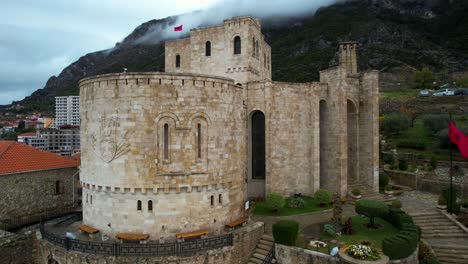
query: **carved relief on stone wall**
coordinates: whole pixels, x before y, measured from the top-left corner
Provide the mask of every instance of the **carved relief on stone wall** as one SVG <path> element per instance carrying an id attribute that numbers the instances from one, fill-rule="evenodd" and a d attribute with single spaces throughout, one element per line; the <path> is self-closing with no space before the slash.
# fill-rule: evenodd
<path id="1" fill-rule="evenodd" d="M 91 134 L 91 147 L 95 155 L 102 160 L 109 163 L 115 160 L 124 155 L 130 151 L 130 144 L 128 140 L 131 136 L 132 132 L 128 130 L 123 132 L 121 128 L 116 114 L 112 115 L 109 117 L 104 114 L 99 120 L 100 125 L 98 131 Z"/>

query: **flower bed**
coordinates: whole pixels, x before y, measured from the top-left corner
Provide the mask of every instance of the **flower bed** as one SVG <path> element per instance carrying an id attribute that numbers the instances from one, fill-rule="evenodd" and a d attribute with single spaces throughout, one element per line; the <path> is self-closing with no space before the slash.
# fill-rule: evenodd
<path id="1" fill-rule="evenodd" d="M 346 253 L 350 256 L 356 259 L 363 260 L 376 260 L 380 259 L 381 254 L 380 253 L 377 249 L 370 246 L 369 245 L 355 244 L 356 245 L 352 245 L 345 248 L 344 251 Z"/>

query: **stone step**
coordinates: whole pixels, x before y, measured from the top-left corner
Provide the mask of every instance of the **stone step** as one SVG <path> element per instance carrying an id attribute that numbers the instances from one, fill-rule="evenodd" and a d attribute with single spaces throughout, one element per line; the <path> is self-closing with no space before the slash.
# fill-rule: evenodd
<path id="1" fill-rule="evenodd" d="M 421 220 L 428 219 L 448 219 L 445 215 L 438 214 L 436 215 L 417 216 L 412 216 L 414 220 L 415 219 Z"/>
<path id="2" fill-rule="evenodd" d="M 257 247 L 254 252 L 257 253 L 267 256 L 269 252 L 269 251 L 261 249 Z"/>
<path id="3" fill-rule="evenodd" d="M 448 244 L 431 244 L 431 247 L 435 249 L 435 248 L 442 249 L 464 249 L 468 250 L 468 246 L 467 241 L 460 241 L 460 244 L 446 243 Z"/>
<path id="4" fill-rule="evenodd" d="M 272 247 L 273 246 L 269 246 L 264 244 L 258 244 L 257 247 L 258 248 L 268 251 L 270 251 Z"/>
<path id="5" fill-rule="evenodd" d="M 266 257 L 267 256 L 259 253 L 254 253 L 253 256 L 255 258 L 263 261 Z"/>
<path id="6" fill-rule="evenodd" d="M 426 234 L 433 233 L 462 233 L 464 232 L 460 229 L 430 229 L 426 230 L 422 230 L 422 232 Z"/>
<path id="7" fill-rule="evenodd" d="M 468 260 L 468 255 L 462 254 L 446 253 L 439 252 L 435 252 L 436 256 L 439 257 L 454 257 L 458 259 L 463 259 Z"/>
<path id="8" fill-rule="evenodd" d="M 417 224 L 421 226 L 444 226 L 451 225 L 449 226 L 455 225 L 454 223 L 447 219 L 448 220 L 432 221 L 428 221 L 430 220 L 424 221 L 413 221 Z"/>
<path id="9" fill-rule="evenodd" d="M 435 251 L 436 255 L 440 255 L 441 256 L 445 254 L 449 254 L 453 256 L 455 255 L 458 256 L 463 256 L 467 257 L 468 255 L 468 250 L 464 250 L 450 249 L 438 249 Z"/>
<path id="10" fill-rule="evenodd" d="M 463 259 L 459 259 L 454 256 L 450 256 L 452 257 L 442 257 L 438 258 L 438 259 L 441 264 L 445 264 L 445 263 L 449 264 L 454 263 L 466 264 L 467 262 L 467 260 Z"/>
<path id="11" fill-rule="evenodd" d="M 438 233 L 430 234 L 425 234 L 423 231 L 422 237 L 425 238 L 468 238 L 468 234 L 464 233 L 460 234 L 461 233 L 449 234 L 436 234 Z"/>
<path id="12" fill-rule="evenodd" d="M 249 260 L 249 262 L 256 264 L 263 264 L 264 261 L 253 257 L 252 256 Z"/>
<path id="13" fill-rule="evenodd" d="M 435 211 L 431 212 L 417 213 L 410 213 L 410 216 L 414 217 L 412 218 L 419 217 L 424 217 L 438 215 L 443 215 L 439 212 Z"/>
<path id="14" fill-rule="evenodd" d="M 268 241 L 262 239 L 259 241 L 259 245 L 260 244 L 266 245 L 271 247 L 275 244 L 273 243 L 274 242 Z"/>
<path id="15" fill-rule="evenodd" d="M 261 238 L 262 239 L 267 241 L 274 242 L 274 240 L 273 236 L 265 234 L 263 234 Z"/>

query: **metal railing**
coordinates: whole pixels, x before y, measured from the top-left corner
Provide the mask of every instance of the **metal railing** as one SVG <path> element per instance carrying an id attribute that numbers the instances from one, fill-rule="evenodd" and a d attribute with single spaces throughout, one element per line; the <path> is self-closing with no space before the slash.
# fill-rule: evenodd
<path id="1" fill-rule="evenodd" d="M 265 264 L 272 264 L 273 262 L 273 260 L 275 256 L 275 245 L 273 245 L 269 252 L 268 251 L 268 255 L 265 258 L 263 262 Z"/>
<path id="2" fill-rule="evenodd" d="M 76 251 L 80 252 L 116 256 L 152 256 L 185 255 L 191 255 L 197 252 L 220 248 L 233 245 L 233 234 L 231 233 L 219 236 L 180 242 L 158 243 L 148 243 L 144 244 L 128 243 L 103 243 L 87 241 L 83 241 L 60 236 L 46 230 L 44 223 L 41 223 L 40 230 L 42 238 L 57 246 L 59 246 L 69 251 Z"/>

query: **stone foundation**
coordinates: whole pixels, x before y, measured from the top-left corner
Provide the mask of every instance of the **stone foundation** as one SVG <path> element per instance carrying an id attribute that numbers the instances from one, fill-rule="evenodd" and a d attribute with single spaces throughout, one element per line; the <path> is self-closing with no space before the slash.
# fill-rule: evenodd
<path id="1" fill-rule="evenodd" d="M 320 264 L 335 264 L 340 263 L 338 258 L 332 256 L 317 252 L 301 248 L 287 246 L 279 244 L 275 244 L 275 257 L 278 263 L 283 264 L 309 263 Z"/>
<path id="2" fill-rule="evenodd" d="M 16 264 L 35 263 L 34 260 L 35 251 L 34 244 L 34 238 L 33 233 L 30 231 L 23 234 L 15 234 L 11 233 L 5 234 L 0 234 L 0 263 Z"/>
<path id="3" fill-rule="evenodd" d="M 264 232 L 264 224 L 259 222 L 247 225 L 234 231 L 234 239 L 233 246 L 201 252 L 195 254 L 190 256 L 163 256 L 153 257 L 149 256 L 139 257 L 119 257 L 89 254 L 72 251 L 67 251 L 60 247 L 58 247 L 43 239 L 39 241 L 39 258 L 38 263 L 48 264 L 50 260 L 54 260 L 61 264 L 80 264 L 84 263 L 93 264 L 97 263 L 101 264 L 152 263 L 190 264 L 214 264 L 223 263 L 242 264 L 247 262 L 250 256 Z"/>

